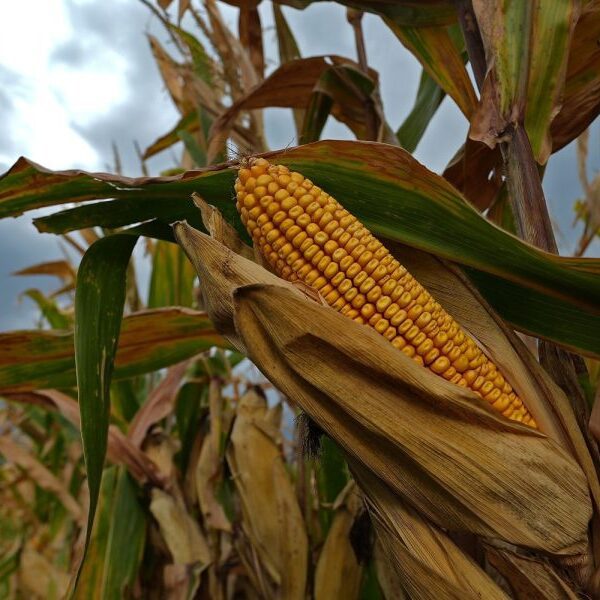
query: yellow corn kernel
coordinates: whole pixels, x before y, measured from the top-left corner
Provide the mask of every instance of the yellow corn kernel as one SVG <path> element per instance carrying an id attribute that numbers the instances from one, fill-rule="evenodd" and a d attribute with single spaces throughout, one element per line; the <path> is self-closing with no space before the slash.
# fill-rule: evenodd
<path id="1" fill-rule="evenodd" d="M 502 415 L 537 429 L 537 424 L 509 383 L 477 345 L 412 276 L 366 228 L 334 199 L 299 173 L 290 171 L 284 166 L 271 164 L 263 158 L 250 159 L 240 168 L 235 185 L 237 207 L 242 220 L 259 249 L 281 277 L 293 281 L 298 280 L 318 290 L 328 304 L 349 318 L 373 328 L 408 356 L 434 373 L 455 384 L 468 387 Z"/>

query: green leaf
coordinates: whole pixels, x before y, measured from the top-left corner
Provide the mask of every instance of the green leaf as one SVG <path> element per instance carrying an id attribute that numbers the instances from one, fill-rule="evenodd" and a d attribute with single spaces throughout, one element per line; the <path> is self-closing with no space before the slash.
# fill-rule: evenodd
<path id="1" fill-rule="evenodd" d="M 498 313 L 517 330 L 550 340 L 562 345 L 575 352 L 600 358 L 600 340 L 598 334 L 600 330 L 600 314 L 583 311 L 542 293 L 473 269 L 466 269 L 467 274 L 479 290 Z"/>
<path id="2" fill-rule="evenodd" d="M 598 6 L 596 2 L 589 2 L 583 9 L 572 36 L 567 66 L 567 71 L 561 110 L 557 116 L 552 122 L 551 129 L 553 144 L 552 151 L 556 152 L 577 137 L 590 125 L 600 112 L 600 52 L 598 52 L 598 40 L 600 36 L 600 19 L 598 19 Z"/>
<path id="3" fill-rule="evenodd" d="M 136 489 L 124 468 L 110 467 L 105 472 L 101 486 L 97 518 L 85 560 L 73 598 L 85 600 L 117 600 L 130 597 L 144 551 L 146 520 L 144 513 L 136 497 Z"/>
<path id="4" fill-rule="evenodd" d="M 422 70 L 419 86 L 414 106 L 409 114 L 396 133 L 396 137 L 403 148 L 409 152 L 414 152 L 432 118 L 435 114 L 445 96 L 444 92 L 434 80 L 429 76 L 425 70 Z"/>
<path id="5" fill-rule="evenodd" d="M 206 396 L 208 391 L 208 387 L 205 383 L 201 383 L 197 381 L 191 381 L 183 384 L 177 395 L 175 407 L 175 414 L 176 418 L 178 435 L 181 446 L 179 457 L 179 464 L 181 472 L 185 473 L 187 469 L 190 456 L 194 442 L 198 433 L 201 418 L 207 411 L 208 402 Z M 196 372 L 195 377 L 199 376 Z"/>
<path id="6" fill-rule="evenodd" d="M 179 362 L 216 346 L 228 348 L 229 344 L 218 334 L 205 313 L 177 307 L 143 311 L 125 317 L 123 321 L 113 376 L 113 380 L 119 380 L 151 372 Z M 73 333 L 69 331 L 50 331 L 30 330 L 0 334 L 0 392 L 17 391 L 29 391 L 40 389 L 73 387 L 76 383 Z"/>
<path id="7" fill-rule="evenodd" d="M 506 2 L 499 0 L 490 0 L 484 3 L 474 3 L 474 9 L 486 52 L 488 71 L 482 93 L 482 102 L 473 118 L 471 137 L 483 141 L 492 147 L 502 139 L 503 132 L 524 122 L 534 156 L 539 164 L 545 164 L 552 150 L 550 127 L 559 110 L 564 87 L 572 35 L 578 3 L 574 0 L 559 0 L 549 3 L 533 0 L 529 2 Z"/>
<path id="8" fill-rule="evenodd" d="M 212 60 L 199 40 L 194 36 L 180 27 L 171 24 L 170 27 L 184 43 L 187 47 L 190 53 L 195 73 L 204 81 L 209 85 L 213 84 L 212 70 L 213 66 Z"/>
<path id="9" fill-rule="evenodd" d="M 163 241 L 157 241 L 153 250 L 152 272 L 151 276 L 148 303 L 148 308 L 155 308 L 163 306 L 191 306 L 193 301 L 192 293 L 194 280 L 196 276 L 195 270 L 179 246 Z"/>
<path id="10" fill-rule="evenodd" d="M 61 311 L 54 299 L 46 297 L 40 290 L 34 289 L 29 289 L 22 293 L 35 302 L 42 314 L 49 324 L 52 329 L 65 329 L 71 327 L 71 321 L 68 316 Z"/>
<path id="11" fill-rule="evenodd" d="M 330 506 L 319 511 L 320 516 L 325 534 L 328 529 L 334 516 L 334 512 L 331 508 L 336 499 L 347 483 L 349 479 L 349 473 L 344 456 L 337 444 L 326 435 L 321 436 L 321 450 L 318 462 L 315 467 L 320 502 Z"/>
<path id="12" fill-rule="evenodd" d="M 342 141 L 324 141 L 268 155 L 270 159 L 286 164 L 303 173 L 336 198 L 378 236 L 391 239 L 493 275 L 503 280 L 548 296 L 568 310 L 582 310 L 580 322 L 584 322 L 586 314 L 597 314 L 600 303 L 600 261 L 596 259 L 552 256 L 534 248 L 496 227 L 479 214 L 447 181 L 428 170 L 402 149 L 384 144 Z M 80 172 L 52 172 L 41 170 L 22 159 L 0 182 L 0 207 L 8 202 L 13 211 L 67 201 L 75 202 L 107 197 L 134 198 L 140 203 L 162 200 L 160 217 L 162 221 L 175 220 L 191 191 L 195 190 L 224 213 L 225 218 L 239 229 L 240 223 L 232 198 L 232 184 L 236 173 L 226 165 L 188 173 L 173 178 L 128 179 L 98 174 L 91 175 Z M 108 215 L 118 213 L 120 200 L 100 203 L 96 209 Z M 522 298 L 512 297 L 512 313 L 523 303 Z M 164 235 L 164 230 L 155 224 L 148 224 L 148 229 Z M 130 210 L 129 220 L 135 224 L 135 210 Z M 150 216 L 147 210 L 142 221 Z"/>
<path id="13" fill-rule="evenodd" d="M 191 134 L 195 132 L 199 129 L 199 125 L 196 111 L 191 111 L 182 116 L 182 117 L 170 131 L 160 137 L 147 148 L 143 154 L 143 158 L 147 159 L 170 147 L 180 141 L 179 134 L 181 131 L 185 131 Z"/>
<path id="14" fill-rule="evenodd" d="M 40 232 L 47 233 L 63 233 L 87 227 L 87 223 L 111 229 L 155 218 L 161 219 L 165 224 L 173 220 L 186 220 L 195 226 L 202 228 L 199 212 L 186 196 L 167 202 L 163 199 L 125 198 L 118 200 L 116 204 L 112 201 L 85 204 L 44 217 L 34 219 L 34 223 Z"/>
<path id="15" fill-rule="evenodd" d="M 125 296 L 125 284 L 127 268 L 137 237 L 118 234 L 100 239 L 90 246 L 82 259 L 78 272 L 75 302 L 75 326 L 74 335 L 75 357 L 83 447 L 90 495 L 86 544 L 87 548 L 92 530 L 106 452 L 110 410 L 110 385 L 121 325 Z"/>
<path id="16" fill-rule="evenodd" d="M 330 95 L 319 91 L 314 91 L 311 95 L 310 101 L 308 107 L 303 112 L 303 121 L 301 125 L 299 139 L 301 143 L 309 143 L 318 140 L 330 114 L 333 106 L 333 100 Z"/>
<path id="17" fill-rule="evenodd" d="M 184 130 L 180 130 L 177 134 L 180 140 L 183 142 L 186 149 L 194 161 L 195 165 L 199 167 L 206 166 L 207 162 L 206 158 L 206 153 L 200 146 L 192 134 Z"/>

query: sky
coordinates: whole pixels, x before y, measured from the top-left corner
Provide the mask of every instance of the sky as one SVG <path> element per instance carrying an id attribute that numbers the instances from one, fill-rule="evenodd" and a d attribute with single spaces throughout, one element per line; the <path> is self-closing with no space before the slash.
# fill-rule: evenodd
<path id="1" fill-rule="evenodd" d="M 112 170 L 113 160 L 112 143 L 118 147 L 125 176 L 142 174 L 133 141 L 145 148 L 174 125 L 179 117 L 168 96 L 151 54 L 146 35 L 151 32 L 170 50 L 171 44 L 159 22 L 141 2 L 134 0 L 31 0 L 5 3 L 0 34 L 0 118 L 4 128 L 0 136 L 0 173 L 5 171 L 22 155 L 52 169 L 79 168 L 94 171 Z M 63 258 L 64 244 L 55 235 L 38 233 L 31 223 L 33 217 L 53 211 L 48 209 L 0 221 L 0 330 L 34 327 L 37 310 L 28 298 L 20 300 L 19 295 L 31 286 L 47 291 L 57 288 L 56 282 L 44 277 L 13 277 L 11 272 L 38 262 Z M 411 109 L 420 77 L 420 66 L 377 16 L 365 14 L 363 22 L 369 65 L 379 71 L 382 100 L 389 123 L 395 130 Z M 353 33 L 345 18 L 345 8 L 328 2 L 319 2 L 302 11 L 291 8 L 283 8 L 304 57 L 332 53 L 356 58 Z M 551 157 L 543 183 L 562 254 L 571 254 L 578 238 L 578 230 L 572 228 L 574 200 L 581 195 L 574 144 Z M 439 173 L 467 136 L 467 122 L 452 101 L 446 98 L 415 153 L 416 158 Z M 267 139 L 272 150 L 294 144 L 292 120 L 286 109 L 266 110 Z M 268 69 L 275 69 L 277 52 L 270 2 L 266 0 L 261 5 Z M 590 141 L 589 176 L 600 170 L 600 124 L 593 125 Z M 167 151 L 147 161 L 151 175 L 176 165 L 178 152 Z M 323 135 L 327 138 L 353 139 L 348 129 L 330 118 Z M 226 21 L 236 31 L 237 9 L 220 3 Z M 600 245 L 596 242 L 588 255 L 600 256 Z M 140 286 L 147 286 L 147 274 L 142 267 Z M 142 244 L 138 244 L 135 255 L 142 261 Z M 195 32 L 193 24 L 185 20 L 183 25 Z"/>

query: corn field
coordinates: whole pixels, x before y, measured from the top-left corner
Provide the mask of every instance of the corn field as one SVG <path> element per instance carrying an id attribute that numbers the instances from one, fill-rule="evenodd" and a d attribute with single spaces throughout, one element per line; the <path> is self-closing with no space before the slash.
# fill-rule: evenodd
<path id="1" fill-rule="evenodd" d="M 588 129 L 600 112 L 600 0 L 397 0 L 341 0 L 356 44 L 356 56 L 302 56 L 286 15 L 316 0 L 222 0 L 240 9 L 237 31 L 227 25 L 217 0 L 141 0 L 171 39 L 168 48 L 149 35 L 149 47 L 180 120 L 139 155 L 145 177 L 131 178 L 116 172 L 53 171 L 22 157 L 0 178 L 0 218 L 14 217 L 38 208 L 57 208 L 33 219 L 36 228 L 67 243 L 79 258 L 35 264 L 15 275 L 51 275 L 58 281 L 54 293 L 26 292 L 39 308 L 40 328 L 0 333 L 0 598 L 113 599 L 534 599 L 600 598 L 600 259 L 584 256 L 600 230 L 600 176 L 587 177 Z M 387 121 L 362 22 L 365 12 L 378 16 L 422 67 L 414 108 L 396 130 Z M 583 193 L 573 215 L 584 225 L 575 256 L 560 256 L 541 182 L 549 157 L 576 140 Z M 412 155 L 445 97 L 455 103 L 469 124 L 468 137 L 441 175 L 430 171 Z M 286 108 L 297 135 L 293 146 L 276 150 L 266 147 L 265 109 Z M 260 11 L 273 13 L 278 52 L 276 67 L 268 69 Z M 162 152 L 182 149 L 170 171 L 150 176 L 145 161 Z M 151 269 L 148 291 L 138 290 L 134 246 L 143 244 Z M 323 128 L 330 117 L 348 126 L 356 140 L 322 140 Z"/>

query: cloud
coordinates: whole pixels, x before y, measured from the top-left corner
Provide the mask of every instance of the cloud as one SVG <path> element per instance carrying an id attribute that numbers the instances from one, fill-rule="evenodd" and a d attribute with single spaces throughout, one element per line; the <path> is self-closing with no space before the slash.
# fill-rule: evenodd
<path id="1" fill-rule="evenodd" d="M 67 1 L 67 15 L 73 31 L 73 36 L 56 48 L 51 57 L 51 67 L 62 75 L 56 86 L 56 93 L 63 95 L 64 102 L 75 107 L 71 119 L 71 127 L 93 147 L 101 158 L 103 169 L 112 161 L 112 143 L 116 144 L 120 152 L 123 169 L 126 174 L 139 174 L 141 169 L 133 144 L 135 139 L 143 148 L 166 131 L 177 121 L 178 116 L 166 93 L 161 93 L 163 85 L 149 48 L 144 28 L 155 29 L 152 33 L 163 39 L 166 35 L 149 17 L 149 12 L 141 3 L 112 1 L 106 3 Z M 166 155 L 153 162 L 153 171 L 172 166 L 170 156 Z M 89 75 L 87 90 L 89 97 L 85 97 L 86 88 L 80 94 L 70 93 L 71 87 L 80 85 L 85 74 Z"/>

